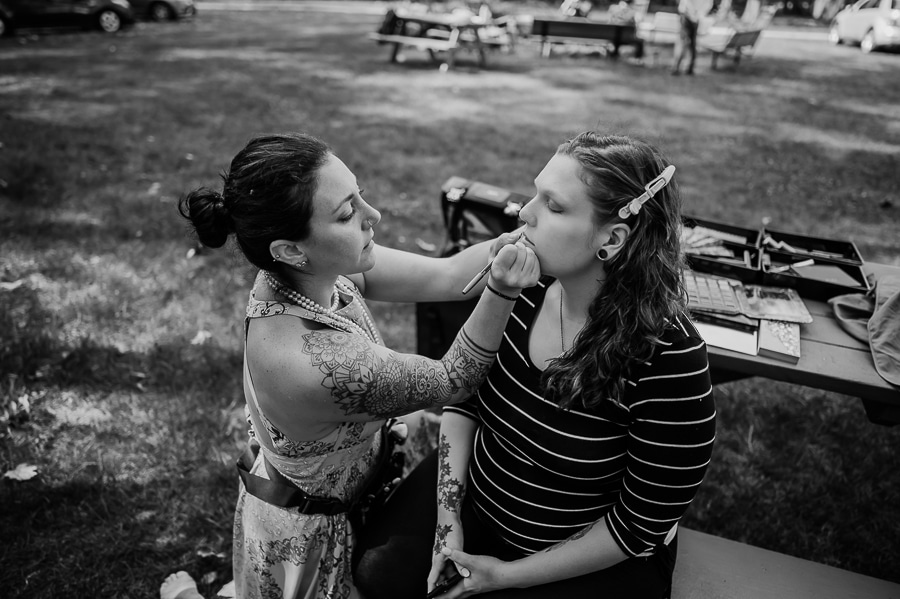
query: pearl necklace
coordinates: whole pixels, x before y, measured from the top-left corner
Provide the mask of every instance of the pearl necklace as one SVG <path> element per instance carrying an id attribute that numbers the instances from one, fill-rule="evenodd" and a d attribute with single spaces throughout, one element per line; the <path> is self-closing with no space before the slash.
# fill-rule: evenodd
<path id="1" fill-rule="evenodd" d="M 381 343 L 377 330 L 367 311 L 360 301 L 359 309 L 362 314 L 365 324 L 365 328 L 353 320 L 335 311 L 340 304 L 340 292 L 359 298 L 353 290 L 340 281 L 336 282 L 335 296 L 338 296 L 329 309 L 295 291 L 277 279 L 268 272 L 264 272 L 264 277 L 268 285 L 276 292 L 307 311 L 310 319 L 344 332 L 361 335 L 376 343 Z"/>

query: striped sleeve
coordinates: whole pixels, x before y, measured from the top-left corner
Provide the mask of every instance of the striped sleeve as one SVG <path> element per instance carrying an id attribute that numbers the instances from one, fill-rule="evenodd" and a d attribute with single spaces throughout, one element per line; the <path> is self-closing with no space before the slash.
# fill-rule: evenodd
<path id="1" fill-rule="evenodd" d="M 481 422 L 477 403 L 475 395 L 465 401 L 451 406 L 446 406 L 443 408 L 443 412 L 448 412 L 457 413 L 467 417 L 477 422 Z"/>
<path id="2" fill-rule="evenodd" d="M 626 392 L 626 403 L 631 415 L 627 446 L 627 466 L 618 502 L 606 515 L 607 525 L 620 548 L 630 556 L 646 554 L 665 541 L 692 501 L 704 476 L 711 457 L 715 436 L 716 415 L 705 344 L 687 320 L 681 329 L 689 335 L 659 348 L 649 364 L 636 370 Z"/>

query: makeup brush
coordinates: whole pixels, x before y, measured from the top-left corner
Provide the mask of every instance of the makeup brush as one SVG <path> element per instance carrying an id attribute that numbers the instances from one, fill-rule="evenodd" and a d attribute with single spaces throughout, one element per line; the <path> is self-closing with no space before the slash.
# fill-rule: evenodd
<path id="1" fill-rule="evenodd" d="M 464 295 L 468 293 L 490 270 L 493 263 L 496 258 L 496 255 L 495 258 L 489 261 L 489 263 L 475 275 L 471 281 L 463 288 L 462 293 Z M 513 243 L 516 243 L 524 237 L 524 231 L 522 231 Z"/>

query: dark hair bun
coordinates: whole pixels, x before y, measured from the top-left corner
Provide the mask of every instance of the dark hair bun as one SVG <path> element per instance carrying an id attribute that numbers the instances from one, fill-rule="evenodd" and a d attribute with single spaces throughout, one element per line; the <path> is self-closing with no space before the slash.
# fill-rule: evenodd
<path id="1" fill-rule="evenodd" d="M 217 191 L 203 187 L 189 193 L 179 201 L 179 210 L 183 216 L 191 221 L 201 243 L 207 247 L 216 248 L 223 246 L 233 228 L 231 216 L 224 202 L 223 196 Z"/>

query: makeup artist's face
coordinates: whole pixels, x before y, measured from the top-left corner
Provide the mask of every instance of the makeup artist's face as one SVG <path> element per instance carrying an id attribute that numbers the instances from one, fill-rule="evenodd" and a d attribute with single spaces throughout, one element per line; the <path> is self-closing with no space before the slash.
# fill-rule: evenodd
<path id="1" fill-rule="evenodd" d="M 519 217 L 525 224 L 525 237 L 531 242 L 540 261 L 542 273 L 557 277 L 585 273 L 595 273 L 599 263 L 594 254 L 605 239 L 602 228 L 596 225 L 593 204 L 589 198 L 587 185 L 581 179 L 581 167 L 574 158 L 557 154 L 547 164 L 535 180 L 536 196 L 519 212 Z"/>
<path id="2" fill-rule="evenodd" d="M 319 172 L 317 191 L 314 198 L 310 235 L 302 243 L 310 263 L 310 269 L 317 274 L 349 274 L 367 271 L 375 265 L 373 225 L 380 221 L 381 214 L 363 199 L 356 178 L 346 165 L 332 154 Z"/>

